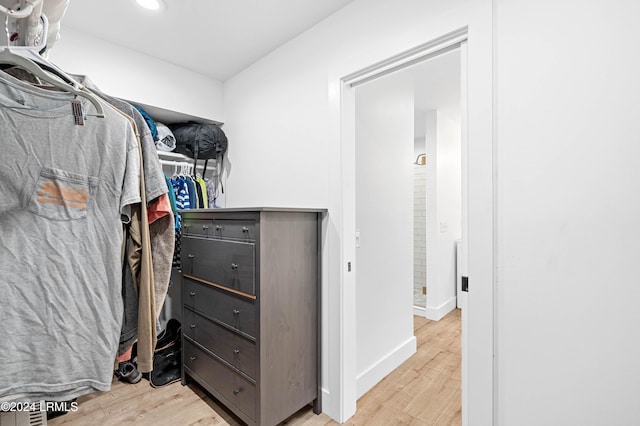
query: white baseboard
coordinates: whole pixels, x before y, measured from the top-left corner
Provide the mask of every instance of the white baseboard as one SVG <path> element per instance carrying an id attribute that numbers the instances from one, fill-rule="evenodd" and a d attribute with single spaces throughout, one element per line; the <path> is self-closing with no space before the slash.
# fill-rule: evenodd
<path id="1" fill-rule="evenodd" d="M 356 387 L 357 399 L 363 395 L 417 351 L 417 344 L 415 336 L 411 336 L 407 341 L 370 367 L 365 371 L 357 376 L 356 381 Z"/>
<path id="2" fill-rule="evenodd" d="M 444 303 L 437 307 L 433 307 L 427 306 L 425 310 L 424 316 L 428 319 L 438 321 L 441 319 L 454 309 L 456 308 L 456 298 L 455 296 L 450 299 Z M 416 308 L 414 306 L 414 313 Z"/>
<path id="3" fill-rule="evenodd" d="M 413 315 L 415 316 L 426 317 L 426 308 L 421 307 L 413 305 Z"/>
<path id="4" fill-rule="evenodd" d="M 322 413 L 326 414 L 330 417 L 337 422 L 339 422 L 340 414 L 339 405 L 339 401 L 333 401 L 330 397 L 329 391 L 323 387 L 321 389 L 321 409 Z"/>

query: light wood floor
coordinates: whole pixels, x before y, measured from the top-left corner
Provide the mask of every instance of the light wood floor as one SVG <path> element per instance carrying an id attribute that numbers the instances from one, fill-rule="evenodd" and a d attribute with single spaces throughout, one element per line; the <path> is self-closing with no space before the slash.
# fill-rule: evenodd
<path id="1" fill-rule="evenodd" d="M 438 322 L 415 317 L 414 326 L 419 351 L 358 400 L 356 414 L 345 424 L 358 426 L 421 425 L 448 426 L 461 424 L 461 312 L 456 309 Z M 78 398 L 79 410 L 48 421 L 51 426 L 65 425 L 72 426 L 98 425 L 105 426 L 134 424 L 140 426 L 243 425 L 243 423 L 215 402 L 196 383 L 183 387 L 179 382 L 160 388 L 152 388 L 145 379 L 135 385 L 114 382 L 111 391 Z M 310 407 L 302 410 L 286 421 L 285 425 L 302 426 L 338 425 L 325 414 L 314 415 Z"/>

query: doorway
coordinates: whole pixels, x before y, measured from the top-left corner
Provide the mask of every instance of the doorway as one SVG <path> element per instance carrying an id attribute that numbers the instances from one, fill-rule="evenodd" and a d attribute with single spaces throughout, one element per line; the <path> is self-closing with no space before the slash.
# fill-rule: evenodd
<path id="1" fill-rule="evenodd" d="M 339 333 L 341 382 L 340 419 L 346 420 L 354 413 L 357 397 L 362 394 L 361 378 L 368 376 L 370 384 L 375 384 L 412 354 L 410 340 L 387 350 L 388 354 L 365 371 L 358 371 L 356 359 L 358 330 L 363 330 L 357 322 L 356 277 L 357 273 L 355 236 L 356 232 L 356 151 L 355 147 L 356 99 L 355 91 L 358 86 L 454 49 L 461 48 L 462 74 L 463 182 L 468 181 L 469 215 L 463 221 L 463 238 L 474 257 L 463 256 L 475 273 L 474 290 L 473 309 L 463 309 L 462 314 L 462 389 L 463 425 L 467 424 L 468 416 L 472 415 L 476 418 L 490 418 L 491 414 L 485 407 L 493 407 L 492 308 L 493 222 L 493 198 L 491 189 L 493 182 L 492 120 L 491 99 L 491 62 L 488 58 L 486 40 L 478 38 L 474 50 L 467 48 L 468 29 L 464 27 L 406 51 L 340 78 L 339 102 L 341 139 L 339 169 L 341 222 L 340 234 L 344 236 L 340 245 L 340 257 L 344 262 L 341 269 Z M 468 322 L 474 318 L 474 335 L 468 335 Z M 476 369 L 469 369 L 469 355 L 474 355 Z M 467 133 L 474 135 L 466 149 Z M 388 306 L 381 311 L 389 312 Z M 473 238 L 464 238 L 469 233 Z M 406 305 L 401 309 L 406 313 Z M 468 115 L 467 109 L 474 113 Z M 362 235 L 361 242 L 367 237 Z M 474 395 L 473 401 L 468 397 Z"/>
<path id="2" fill-rule="evenodd" d="M 415 352 L 416 344 L 413 334 L 415 259 L 420 256 L 414 245 L 416 228 L 426 232 L 429 256 L 422 255 L 430 275 L 425 284 L 431 283 L 428 302 L 419 309 L 423 317 L 439 320 L 456 307 L 455 262 L 455 241 L 461 238 L 461 197 L 460 50 L 457 46 L 433 57 L 355 87 L 356 284 L 356 339 L 357 397 L 361 396 L 386 375 Z M 426 210 L 428 219 L 421 227 L 414 227 L 414 186 L 416 159 L 425 154 L 426 184 L 431 196 Z M 414 146 L 417 142 L 421 146 L 419 156 L 415 155 Z"/>

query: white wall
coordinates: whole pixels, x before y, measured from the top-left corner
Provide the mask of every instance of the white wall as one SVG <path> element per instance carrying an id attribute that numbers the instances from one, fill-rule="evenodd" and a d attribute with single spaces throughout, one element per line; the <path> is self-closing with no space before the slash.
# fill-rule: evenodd
<path id="1" fill-rule="evenodd" d="M 439 221 L 438 210 L 438 115 L 437 110 L 431 110 L 424 113 L 425 137 L 425 142 L 427 158 L 426 170 L 427 180 L 426 236 L 427 242 L 427 269 L 429 272 L 427 276 L 427 299 L 424 316 L 434 320 L 440 319 L 437 301 L 441 298 L 438 296 L 441 270 L 439 263 L 440 252 L 439 247 L 439 239 L 438 223 Z"/>
<path id="2" fill-rule="evenodd" d="M 427 269 L 431 272 L 427 274 L 428 292 L 425 316 L 433 320 L 440 319 L 456 307 L 456 270 L 455 241 L 461 238 L 462 214 L 461 161 L 461 125 L 459 116 L 452 116 L 440 111 L 433 110 L 426 113 L 427 176 Z"/>
<path id="3" fill-rule="evenodd" d="M 413 86 L 411 82 L 399 83 L 382 79 L 357 87 L 356 93 L 356 223 L 360 233 L 360 246 L 357 250 L 355 266 L 357 293 L 356 313 L 357 345 L 357 379 L 356 390 L 358 398 L 416 351 L 416 341 L 413 335 L 413 314 L 412 309 L 413 287 L 413 162 L 414 109 Z"/>
<path id="4" fill-rule="evenodd" d="M 456 273 L 455 241 L 461 238 L 462 213 L 461 162 L 461 129 L 460 118 L 456 116 L 450 116 L 438 110 L 437 157 L 437 201 L 438 217 L 437 221 L 438 233 L 438 275 L 439 283 L 437 296 L 431 306 L 438 309 L 440 315 L 448 313 L 455 307 L 456 287 Z"/>
<path id="5" fill-rule="evenodd" d="M 341 91 L 340 80 L 347 75 L 455 30 L 468 26 L 470 39 L 475 41 L 469 46 L 469 104 L 475 112 L 469 121 L 469 130 L 474 134 L 469 156 L 477 161 L 469 166 L 474 184 L 469 193 L 482 194 L 472 208 L 478 209 L 469 231 L 476 230 L 470 249 L 470 274 L 474 274 L 475 291 L 473 296 L 481 308 L 467 312 L 475 317 L 476 333 L 470 344 L 482 354 L 475 357 L 473 380 L 463 391 L 473 393 L 475 405 L 467 414 L 480 422 L 491 417 L 491 392 L 486 389 L 491 384 L 492 342 L 490 337 L 492 314 L 491 278 L 492 274 L 491 155 L 491 84 L 491 6 L 488 0 L 423 1 L 419 0 L 358 0 L 272 53 L 225 83 L 225 132 L 230 136 L 229 159 L 231 164 L 226 189 L 226 206 L 270 205 L 329 208 L 329 217 L 325 224 L 323 282 L 323 410 L 336 419 L 346 420 L 355 410 L 356 357 L 353 342 L 356 338 L 355 277 L 347 271 L 347 263 L 355 261 L 355 221 L 342 216 L 343 208 L 353 202 L 350 171 L 344 174 L 342 167 L 354 158 L 350 147 L 342 145 L 343 119 L 341 105 L 345 93 Z M 389 346 L 391 342 L 380 339 L 379 345 Z"/>
<path id="6" fill-rule="evenodd" d="M 414 256 L 413 260 L 414 272 L 414 299 L 413 304 L 422 308 L 421 310 L 414 310 L 414 314 L 424 316 L 424 309 L 426 306 L 426 296 L 422 292 L 422 287 L 426 285 L 427 270 L 426 267 L 427 252 L 426 239 L 426 189 L 427 185 L 425 165 L 413 164 L 414 213 L 413 214 L 413 222 L 414 232 L 413 236 L 414 248 Z M 422 137 L 414 139 L 414 159 L 421 154 L 425 154 L 426 150 L 425 138 Z M 414 115 L 414 121 L 418 120 L 418 116 Z"/>
<path id="7" fill-rule="evenodd" d="M 640 286 L 635 268 L 640 254 L 640 119 L 640 61 L 638 57 L 640 2 L 619 0 L 607 2 L 497 0 L 497 60 L 498 268 L 497 307 L 498 425 L 639 425 L 640 411 L 637 401 L 640 391 L 640 341 L 638 337 Z"/>
<path id="8" fill-rule="evenodd" d="M 185 114 L 221 122 L 224 122 L 223 107 L 223 87 L 221 82 L 126 48 L 105 41 L 65 26 L 63 19 L 60 39 L 50 53 L 48 59 L 66 72 L 89 76 L 101 91 L 112 96 Z"/>

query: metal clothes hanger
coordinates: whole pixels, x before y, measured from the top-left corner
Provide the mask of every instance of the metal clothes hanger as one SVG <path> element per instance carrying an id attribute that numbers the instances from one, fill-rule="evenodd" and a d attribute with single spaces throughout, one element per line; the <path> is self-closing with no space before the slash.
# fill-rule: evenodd
<path id="1" fill-rule="evenodd" d="M 59 68 L 47 61 L 34 50 L 40 48 L 35 46 L 22 46 L 10 47 L 7 41 L 7 46 L 0 46 L 0 64 L 11 65 L 27 71 L 33 75 L 46 82 L 69 93 L 88 99 L 95 106 L 97 113 L 94 115 L 100 118 L 105 118 L 103 106 L 97 97 L 85 89 L 78 83 L 62 71 L 58 72 Z M 9 32 L 9 16 L 18 17 L 28 16 L 26 10 L 33 10 L 33 6 L 29 4 L 25 9 L 17 12 L 12 9 L 8 9 L 0 6 L 0 12 L 5 13 L 5 29 L 7 40 L 8 41 L 10 37 Z M 48 24 L 46 17 L 42 15 L 45 26 L 43 38 L 46 44 L 46 35 Z M 57 77 L 49 73 L 51 72 L 57 74 Z"/>

